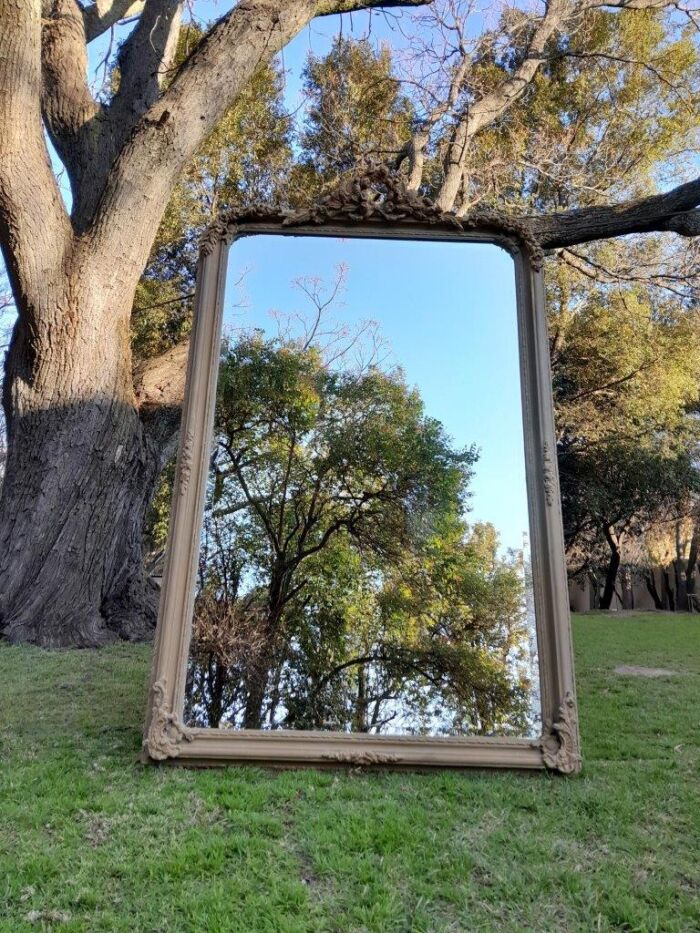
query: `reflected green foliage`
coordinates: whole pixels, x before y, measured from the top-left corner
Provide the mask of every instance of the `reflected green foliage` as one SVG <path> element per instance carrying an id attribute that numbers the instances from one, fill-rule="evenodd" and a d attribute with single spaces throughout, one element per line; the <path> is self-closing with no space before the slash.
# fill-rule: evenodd
<path id="1" fill-rule="evenodd" d="M 526 730 L 528 710 L 527 641 L 524 614 L 524 568 L 498 556 L 498 537 L 491 526 L 468 527 L 463 517 L 476 450 L 455 450 L 440 423 L 426 414 L 418 392 L 406 384 L 401 370 L 383 371 L 375 366 L 329 365 L 313 342 L 254 335 L 224 342 L 219 371 L 214 447 L 201 549 L 188 699 L 189 720 L 209 725 L 229 724 L 251 728 L 307 728 L 381 732 L 494 733 Z"/>

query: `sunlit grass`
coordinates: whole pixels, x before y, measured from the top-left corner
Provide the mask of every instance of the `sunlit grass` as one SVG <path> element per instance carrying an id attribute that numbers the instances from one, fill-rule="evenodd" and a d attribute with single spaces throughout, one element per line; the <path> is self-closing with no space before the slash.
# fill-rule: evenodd
<path id="1" fill-rule="evenodd" d="M 585 766 L 580 778 L 485 773 L 357 774 L 306 771 L 273 773 L 255 769 L 197 771 L 143 767 L 138 761 L 150 651 L 121 645 L 98 652 L 49 653 L 28 648 L 0 647 L 0 929 L 171 931 L 359 931 L 568 930 L 689 931 L 700 930 L 700 784 L 698 742 L 700 719 L 700 618 L 653 615 L 620 618 L 589 615 L 574 621 Z M 669 668 L 676 676 L 652 679 L 614 674 L 619 664 Z"/>

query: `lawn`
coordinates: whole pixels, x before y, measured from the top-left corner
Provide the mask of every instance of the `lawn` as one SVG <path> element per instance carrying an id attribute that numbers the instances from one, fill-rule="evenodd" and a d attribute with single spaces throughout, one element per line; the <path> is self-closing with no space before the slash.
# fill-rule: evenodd
<path id="1" fill-rule="evenodd" d="M 190 770 L 144 767 L 138 761 L 150 651 L 145 647 L 119 646 L 95 652 L 50 653 L 35 649 L 0 646 L 0 931 L 48 929 L 98 931 L 473 931 L 700 931 L 700 754 L 700 618 L 658 615 L 613 618 L 591 614 L 575 618 L 574 629 L 585 764 L 582 776 L 571 778 L 508 773 L 362 774 L 305 771 L 272 773 L 258 769 Z M 666 668 L 678 674 L 654 679 L 615 674 L 618 664 Z"/>

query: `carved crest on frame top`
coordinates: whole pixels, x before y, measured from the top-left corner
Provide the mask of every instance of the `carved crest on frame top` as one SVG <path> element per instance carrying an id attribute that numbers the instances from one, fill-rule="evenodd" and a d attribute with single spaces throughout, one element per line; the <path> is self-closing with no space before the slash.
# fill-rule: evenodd
<path id="1" fill-rule="evenodd" d="M 255 205 L 241 212 L 223 216 L 206 230 L 200 243 L 203 254 L 209 254 L 217 242 L 229 242 L 243 225 L 261 223 L 279 223 L 281 227 L 338 223 L 363 224 L 422 224 L 460 231 L 474 229 L 487 230 L 508 240 L 519 242 L 527 252 L 532 268 L 539 271 L 543 261 L 543 251 L 527 222 L 492 208 L 477 208 L 462 215 L 443 211 L 428 198 L 407 187 L 404 177 L 384 164 L 367 161 L 307 209 L 287 210 L 266 205 Z"/>

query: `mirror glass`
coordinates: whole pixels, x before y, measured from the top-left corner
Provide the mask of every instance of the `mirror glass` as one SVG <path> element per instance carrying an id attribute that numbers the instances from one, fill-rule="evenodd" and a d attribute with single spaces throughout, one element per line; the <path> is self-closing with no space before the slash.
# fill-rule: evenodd
<path id="1" fill-rule="evenodd" d="M 215 419 L 200 548 L 184 714 L 187 725 L 235 729 L 308 730 L 405 735 L 537 735 L 541 732 L 535 617 L 531 571 L 514 261 L 494 244 L 258 235 L 236 240 L 229 252 Z"/>

